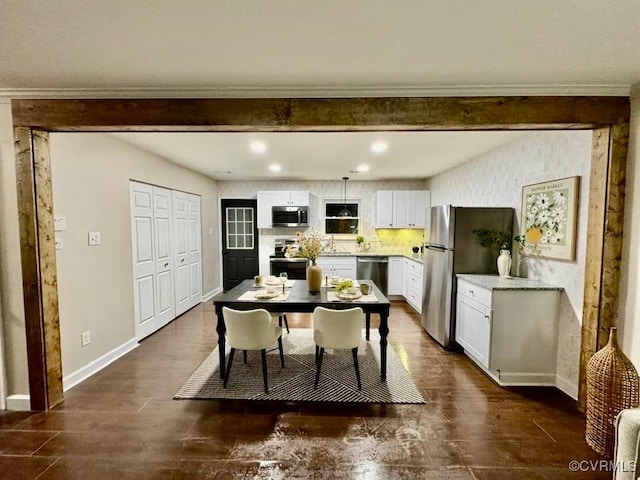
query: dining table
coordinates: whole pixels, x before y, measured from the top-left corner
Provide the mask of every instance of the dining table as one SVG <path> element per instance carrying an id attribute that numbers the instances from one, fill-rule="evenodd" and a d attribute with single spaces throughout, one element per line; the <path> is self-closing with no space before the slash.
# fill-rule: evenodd
<path id="1" fill-rule="evenodd" d="M 264 309 L 270 312 L 287 313 L 292 312 L 311 313 L 319 306 L 331 309 L 347 309 L 357 307 L 361 307 L 365 315 L 365 339 L 369 341 L 370 322 L 371 314 L 379 315 L 379 325 L 381 364 L 381 381 L 386 382 L 387 338 L 389 331 L 388 323 L 390 307 L 390 302 L 373 282 L 365 280 L 356 280 L 360 284 L 369 284 L 371 288 L 371 294 L 357 299 L 336 299 L 334 286 L 323 284 L 319 292 L 310 292 L 304 280 L 289 281 L 290 288 L 285 287 L 286 294 L 278 296 L 272 299 L 258 299 L 253 292 L 265 287 L 255 287 L 253 279 L 243 281 L 228 291 L 216 295 L 213 299 L 213 304 L 217 320 L 217 326 L 220 372 L 220 377 L 224 379 L 226 353 L 225 346 L 225 336 L 226 330 L 223 307 L 240 310 Z"/>

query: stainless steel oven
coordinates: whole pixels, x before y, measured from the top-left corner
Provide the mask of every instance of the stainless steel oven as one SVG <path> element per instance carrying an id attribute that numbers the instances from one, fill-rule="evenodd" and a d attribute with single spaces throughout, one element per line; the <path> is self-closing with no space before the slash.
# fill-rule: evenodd
<path id="1" fill-rule="evenodd" d="M 308 227 L 308 220 L 309 208 L 306 206 L 272 206 L 272 227 Z"/>
<path id="2" fill-rule="evenodd" d="M 288 278 L 293 279 L 306 279 L 306 270 L 308 261 L 304 258 L 292 257 L 285 257 L 286 247 L 291 247 L 295 248 L 296 242 L 295 238 L 284 238 L 275 240 L 274 254 L 270 256 L 270 274 L 278 276 L 283 272 L 287 273 Z"/>

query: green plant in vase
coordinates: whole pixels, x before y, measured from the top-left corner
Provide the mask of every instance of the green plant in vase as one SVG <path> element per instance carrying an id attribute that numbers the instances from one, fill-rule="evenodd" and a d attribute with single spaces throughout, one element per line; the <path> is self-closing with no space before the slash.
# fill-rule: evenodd
<path id="1" fill-rule="evenodd" d="M 512 247 L 514 239 L 512 232 L 508 231 L 483 229 L 472 230 L 481 246 L 490 248 L 495 256 L 495 250 L 499 250 L 499 255 L 497 259 L 497 266 L 498 272 L 501 277 L 510 277 L 511 263 L 512 261 L 510 251 Z"/>
<path id="2" fill-rule="evenodd" d="M 365 239 L 364 238 L 362 235 L 358 235 L 356 238 L 356 244 L 358 251 L 362 251 L 364 244 Z"/>

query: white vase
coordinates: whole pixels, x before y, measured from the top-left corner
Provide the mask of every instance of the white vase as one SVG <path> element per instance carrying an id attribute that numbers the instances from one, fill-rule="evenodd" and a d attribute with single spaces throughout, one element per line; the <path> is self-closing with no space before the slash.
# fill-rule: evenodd
<path id="1" fill-rule="evenodd" d="M 497 260 L 497 264 L 498 272 L 501 277 L 505 277 L 510 276 L 510 272 L 511 268 L 512 260 L 509 250 L 500 250 L 500 254 Z"/>

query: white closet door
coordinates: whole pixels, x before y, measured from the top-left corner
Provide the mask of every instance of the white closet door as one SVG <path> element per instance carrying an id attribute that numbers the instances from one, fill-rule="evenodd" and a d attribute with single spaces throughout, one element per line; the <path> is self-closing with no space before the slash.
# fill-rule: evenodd
<path id="1" fill-rule="evenodd" d="M 164 326 L 175 318 L 174 298 L 173 257 L 171 250 L 172 241 L 171 237 L 173 217 L 172 212 L 172 197 L 171 190 L 157 187 L 153 187 L 154 209 L 154 230 L 156 274 L 156 314 L 158 318 L 158 323 Z"/>
<path id="2" fill-rule="evenodd" d="M 162 326 L 156 314 L 156 267 L 154 257 L 154 232 L 153 209 L 153 186 L 131 182 L 130 189 L 132 228 L 132 243 L 134 282 L 134 306 L 137 338 L 142 338 L 152 333 Z"/>
<path id="3" fill-rule="evenodd" d="M 174 254 L 175 260 L 175 296 L 176 316 L 180 315 L 191 307 L 189 259 L 189 225 L 188 202 L 188 194 L 172 190 L 174 215 L 174 233 L 176 250 Z"/>
<path id="4" fill-rule="evenodd" d="M 197 195 L 189 194 L 187 198 L 188 236 L 188 254 L 187 259 L 189 266 L 189 308 L 197 305 L 202 299 L 201 279 L 202 275 L 201 254 L 201 212 L 200 197 Z"/>

